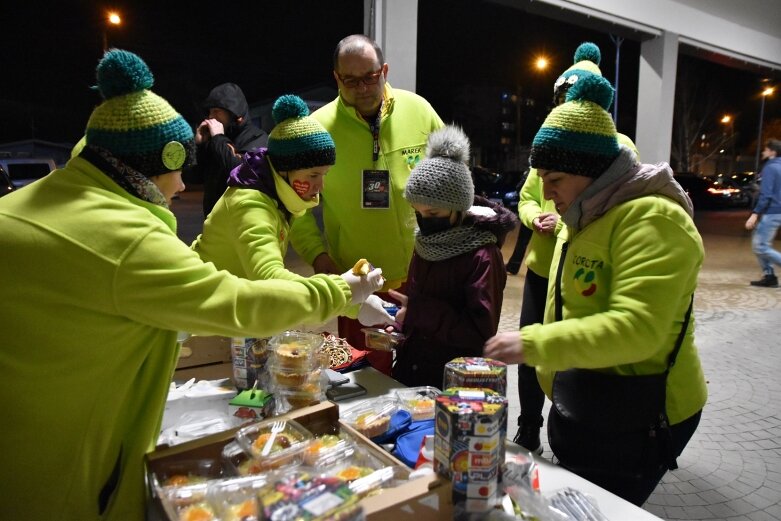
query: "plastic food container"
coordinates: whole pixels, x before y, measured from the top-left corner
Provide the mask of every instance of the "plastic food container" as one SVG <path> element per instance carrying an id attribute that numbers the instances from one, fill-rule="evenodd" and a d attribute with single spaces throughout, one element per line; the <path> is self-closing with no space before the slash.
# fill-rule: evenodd
<path id="1" fill-rule="evenodd" d="M 238 445 L 254 460 L 254 464 L 261 470 L 273 469 L 284 465 L 300 463 L 302 452 L 313 438 L 312 434 L 294 420 L 280 420 L 270 419 L 246 426 L 237 431 L 235 438 Z"/>
<path id="2" fill-rule="evenodd" d="M 219 461 L 212 459 L 195 459 L 172 462 L 154 474 L 159 486 L 165 488 L 182 487 L 204 483 L 211 479 L 216 479 L 222 477 L 222 469 Z"/>
<path id="3" fill-rule="evenodd" d="M 379 328 L 361 328 L 365 336 L 365 344 L 368 349 L 383 351 L 390 351 L 402 341 L 406 338 L 403 334 L 396 332 L 389 332 Z"/>
<path id="4" fill-rule="evenodd" d="M 214 508 L 207 500 L 208 485 L 204 482 L 199 484 L 186 486 L 175 488 L 164 489 L 161 495 L 162 501 L 168 504 L 176 514 L 176 519 L 189 521 L 217 519 L 217 514 Z"/>
<path id="5" fill-rule="evenodd" d="M 428 386 L 423 386 L 397 390 L 396 395 L 400 405 L 410 413 L 413 421 L 428 420 L 433 419 L 435 410 L 436 398 L 442 394 L 440 390 L 434 387 Z"/>
<path id="6" fill-rule="evenodd" d="M 278 366 L 296 370 L 309 371 L 320 359 L 315 355 L 325 340 L 321 334 L 300 332 L 301 331 L 287 331 L 271 338 L 269 344 L 272 354 L 269 358 L 269 362 Z"/>
<path id="7" fill-rule="evenodd" d="M 340 414 L 341 419 L 365 436 L 371 438 L 379 436 L 387 432 L 390 426 L 392 417 L 399 408 L 398 402 L 394 399 L 380 398 L 381 399 L 364 400 L 359 402 L 349 409 Z"/>
<path id="8" fill-rule="evenodd" d="M 216 482 L 210 485 L 208 491 L 208 499 L 210 504 L 218 512 L 220 521 L 236 521 L 255 520 L 259 519 L 260 508 L 257 498 L 258 492 L 268 484 L 268 474 L 258 476 L 249 476 Z"/>
<path id="9" fill-rule="evenodd" d="M 307 367 L 292 369 L 288 367 L 275 364 L 269 364 L 266 368 L 269 378 L 269 385 L 274 388 L 296 389 L 311 383 L 319 385 L 321 381 L 321 370 L 318 365 L 313 364 Z"/>
<path id="10" fill-rule="evenodd" d="M 300 391 L 279 389 L 274 391 L 275 407 L 276 414 L 283 414 L 292 410 L 314 405 L 326 400 L 327 398 L 324 392 L 320 390 L 319 385 L 310 390 L 302 390 Z"/>

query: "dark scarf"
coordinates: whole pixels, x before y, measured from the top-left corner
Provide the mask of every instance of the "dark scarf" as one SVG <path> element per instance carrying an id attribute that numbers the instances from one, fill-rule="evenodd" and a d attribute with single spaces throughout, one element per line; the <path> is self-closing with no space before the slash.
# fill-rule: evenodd
<path id="1" fill-rule="evenodd" d="M 124 163 L 105 149 L 91 145 L 86 145 L 79 156 L 91 163 L 128 193 L 133 196 L 151 203 L 168 209 L 169 207 L 165 197 L 156 185 L 147 177 Z"/>

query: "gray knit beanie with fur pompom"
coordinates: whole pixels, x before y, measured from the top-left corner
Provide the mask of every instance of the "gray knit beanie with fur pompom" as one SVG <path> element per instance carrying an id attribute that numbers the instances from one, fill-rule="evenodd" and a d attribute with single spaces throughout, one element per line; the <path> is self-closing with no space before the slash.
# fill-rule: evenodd
<path id="1" fill-rule="evenodd" d="M 474 186 L 468 165 L 470 154 L 470 143 L 468 138 L 460 127 L 450 125 L 433 132 L 429 135 L 426 156 L 411 171 L 405 190 L 405 198 L 411 203 L 415 203 L 464 212 L 472 206 L 474 201 Z"/>

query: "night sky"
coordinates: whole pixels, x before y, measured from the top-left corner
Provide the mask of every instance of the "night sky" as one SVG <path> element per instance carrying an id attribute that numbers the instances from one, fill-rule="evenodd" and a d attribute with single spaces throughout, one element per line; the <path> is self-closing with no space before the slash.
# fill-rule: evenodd
<path id="1" fill-rule="evenodd" d="M 110 4 L 82 1 L 60 2 L 5 2 L 0 10 L 4 28 L 0 35 L 3 52 L 0 106 L 4 122 L 0 129 L 0 142 L 36 138 L 58 142 L 75 142 L 82 134 L 92 108 L 101 100 L 89 87 L 94 84 L 94 69 L 102 53 L 103 15 L 111 7 L 123 15 L 123 26 L 107 30 L 109 45 L 137 52 L 149 65 L 156 78 L 154 91 L 164 97 L 194 125 L 203 117 L 198 104 L 215 84 L 230 81 L 240 84 L 251 103 L 272 100 L 279 95 L 322 85 L 333 87 L 330 62 L 334 46 L 344 35 L 363 31 L 363 0 L 265 0 L 250 2 L 214 2 L 209 9 L 194 9 L 195 3 L 174 1 L 142 2 L 117 1 Z M 602 48 L 602 74 L 614 83 L 615 48 L 609 35 L 477 0 L 419 0 L 418 92 L 429 100 L 445 120 L 462 123 L 474 141 L 492 140 L 501 92 L 513 92 L 534 101 L 538 110 L 523 115 L 523 139 L 530 139 L 550 106 L 552 85 L 558 75 L 571 65 L 573 52 L 581 41 L 592 40 Z M 678 66 L 696 71 L 700 78 L 713 83 L 724 112 L 736 114 L 735 127 L 746 143 L 755 137 L 759 108 L 759 75 L 683 56 Z M 618 129 L 634 138 L 640 42 L 625 40 L 621 50 Z M 764 121 L 781 117 L 781 102 L 768 97 Z M 553 61 L 547 72 L 535 72 L 531 61 L 541 52 Z M 388 80 L 393 84 L 393 62 Z"/>

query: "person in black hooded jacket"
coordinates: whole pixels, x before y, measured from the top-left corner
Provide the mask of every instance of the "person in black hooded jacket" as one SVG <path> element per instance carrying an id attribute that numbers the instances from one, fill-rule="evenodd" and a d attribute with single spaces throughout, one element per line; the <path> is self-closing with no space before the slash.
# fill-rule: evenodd
<path id="1" fill-rule="evenodd" d="M 198 179 L 202 179 L 204 186 L 203 205 L 204 217 L 208 215 L 227 187 L 227 179 L 231 170 L 240 164 L 242 154 L 252 149 L 266 146 L 268 135 L 250 121 L 248 104 L 240 87 L 233 83 L 224 83 L 213 88 L 202 105 L 208 112 L 208 117 L 198 125 L 195 135 L 195 142 L 197 146 L 197 164 L 189 174 Z"/>

